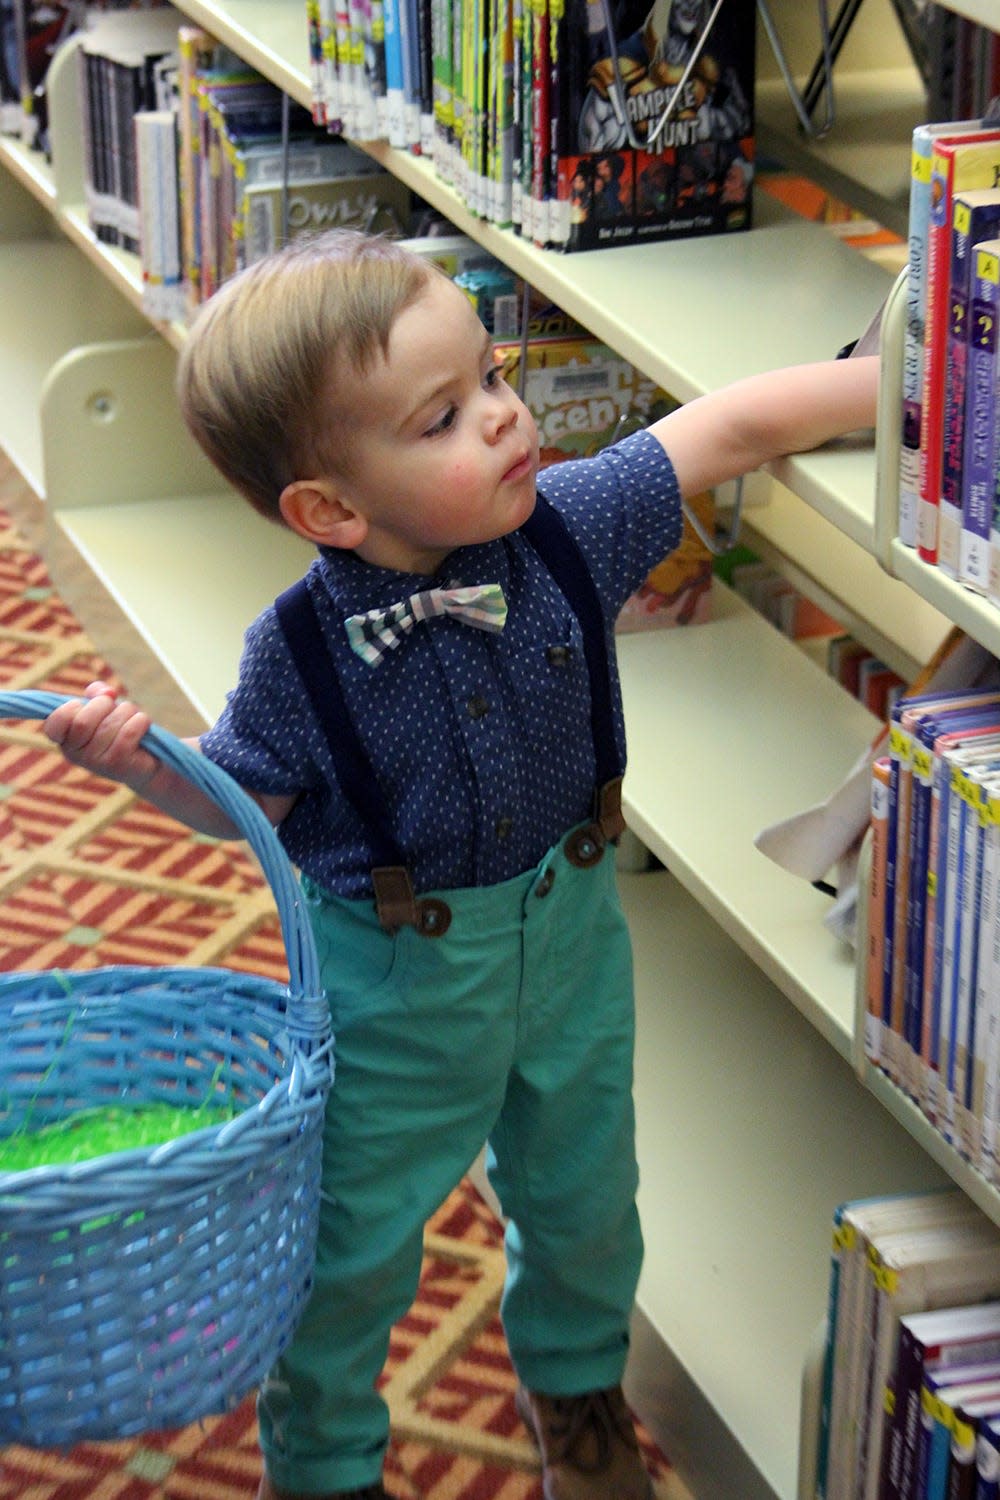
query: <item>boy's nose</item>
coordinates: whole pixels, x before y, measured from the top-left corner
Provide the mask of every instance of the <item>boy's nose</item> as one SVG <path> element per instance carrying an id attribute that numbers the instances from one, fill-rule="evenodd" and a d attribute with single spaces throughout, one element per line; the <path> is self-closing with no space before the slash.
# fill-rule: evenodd
<path id="1" fill-rule="evenodd" d="M 504 433 L 508 427 L 516 425 L 519 414 L 519 405 L 516 399 L 510 399 L 505 402 L 493 405 L 488 412 L 487 421 L 487 435 L 489 440 L 494 441 Z"/>

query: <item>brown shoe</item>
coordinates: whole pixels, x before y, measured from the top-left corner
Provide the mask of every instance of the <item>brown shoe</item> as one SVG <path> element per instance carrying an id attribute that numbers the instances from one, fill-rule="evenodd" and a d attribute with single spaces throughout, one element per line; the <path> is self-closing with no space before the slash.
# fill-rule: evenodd
<path id="1" fill-rule="evenodd" d="M 519 1385 L 515 1394 L 518 1413 L 538 1445 L 543 1460 L 543 1492 L 546 1500 L 651 1500 L 653 1492 L 650 1478 L 641 1457 L 633 1423 L 620 1387 L 573 1397 L 551 1397 L 534 1393 Z"/>
<path id="2" fill-rule="evenodd" d="M 256 1500 L 393 1500 L 379 1483 L 358 1489 L 320 1494 L 286 1490 L 275 1487 L 265 1473 L 261 1480 Z"/>

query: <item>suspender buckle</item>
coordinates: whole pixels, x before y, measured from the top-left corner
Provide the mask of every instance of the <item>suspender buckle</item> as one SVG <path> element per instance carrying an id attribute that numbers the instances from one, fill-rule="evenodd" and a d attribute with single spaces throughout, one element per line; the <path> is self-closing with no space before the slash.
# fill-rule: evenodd
<path id="1" fill-rule="evenodd" d="M 588 868 L 598 863 L 608 845 L 616 843 L 625 827 L 621 804 L 622 778 L 618 777 L 608 781 L 595 793 L 595 816 L 593 821 L 574 830 L 565 841 L 564 851 L 569 862 L 579 868 Z"/>
<path id="2" fill-rule="evenodd" d="M 622 808 L 622 784 L 623 778 L 619 776 L 610 780 L 598 789 L 596 800 L 596 821 L 606 841 L 610 843 L 616 843 L 624 831 L 626 826 Z"/>
<path id="3" fill-rule="evenodd" d="M 388 933 L 395 934 L 401 926 L 411 925 L 423 937 L 442 937 L 451 924 L 451 911 L 446 902 L 434 897 L 416 898 L 409 872 L 404 866 L 373 868 L 372 875 L 376 909 L 380 924 Z"/>

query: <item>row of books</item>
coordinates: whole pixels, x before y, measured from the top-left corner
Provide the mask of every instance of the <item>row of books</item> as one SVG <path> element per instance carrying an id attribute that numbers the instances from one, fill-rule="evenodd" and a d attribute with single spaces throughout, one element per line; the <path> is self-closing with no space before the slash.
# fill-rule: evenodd
<path id="1" fill-rule="evenodd" d="M 923 8 L 921 20 L 926 31 L 926 57 L 924 72 L 927 79 L 927 118 L 931 120 L 966 119 L 984 114 L 990 102 L 1000 94 L 1000 35 L 989 27 L 970 20 L 941 5 L 934 5 Z"/>
<path id="2" fill-rule="evenodd" d="M 473 212 L 540 243 L 568 250 L 747 228 L 751 222 L 755 16 L 753 6 L 724 6 L 706 31 L 707 7 L 652 5 L 646 0 L 470 0 L 309 0 L 307 11 L 315 118 L 357 140 L 377 138 L 428 156 Z"/>
<path id="3" fill-rule="evenodd" d="M 1000 1449 L 1000 1231 L 959 1191 L 951 1189 L 854 1201 L 840 1205 L 834 1216 L 815 1490 L 817 1500 L 996 1500 Z"/>
<path id="4" fill-rule="evenodd" d="M 872 766 L 872 873 L 868 901 L 865 1055 L 907 1093 L 947 1140 L 989 1180 L 1000 1180 L 1000 731 L 1000 691 L 993 681 L 975 688 L 911 694 L 898 698 L 890 717 L 888 754 L 877 757 Z"/>
<path id="5" fill-rule="evenodd" d="M 364 153 L 314 125 L 309 112 L 285 99 L 279 90 L 169 5 L 146 10 L 112 11 L 91 15 L 78 51 L 86 200 L 90 225 L 98 239 L 141 255 L 145 307 L 153 318 L 179 321 L 234 273 L 300 233 L 338 226 L 384 230 L 399 236 L 408 234 L 414 205 L 408 189 Z"/>
<path id="6" fill-rule="evenodd" d="M 995 497 L 1000 467 L 1000 408 L 997 403 L 1000 289 L 1000 128 L 972 120 L 919 126 L 913 134 L 909 236 L 909 272 L 904 356 L 899 521 L 900 540 L 918 549 L 920 556 L 969 588 L 1000 603 L 1000 518 L 995 513 Z"/>

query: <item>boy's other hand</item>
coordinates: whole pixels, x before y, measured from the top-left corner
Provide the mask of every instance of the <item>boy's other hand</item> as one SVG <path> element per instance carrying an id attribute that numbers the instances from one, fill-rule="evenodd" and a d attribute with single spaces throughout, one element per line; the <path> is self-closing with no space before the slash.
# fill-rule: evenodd
<path id="1" fill-rule="evenodd" d="M 43 731 L 61 750 L 69 761 L 94 773 L 125 784 L 141 795 L 157 771 L 159 763 L 149 752 L 140 748 L 140 742 L 151 725 L 150 717 L 128 700 L 118 701 L 113 688 L 98 680 L 86 687 L 84 699 L 72 699 L 59 706 L 43 723 Z"/>

